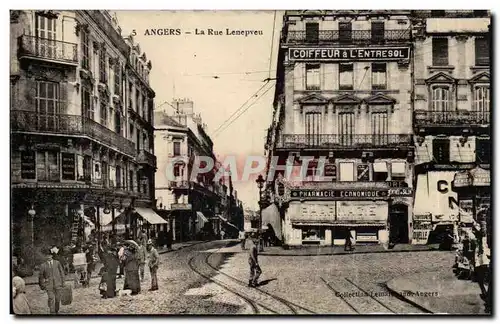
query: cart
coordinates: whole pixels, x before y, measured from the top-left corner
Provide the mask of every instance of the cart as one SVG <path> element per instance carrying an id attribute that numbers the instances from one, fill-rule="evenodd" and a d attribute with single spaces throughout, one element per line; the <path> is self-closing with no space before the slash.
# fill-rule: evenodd
<path id="1" fill-rule="evenodd" d="M 73 253 L 73 258 L 74 278 L 75 288 L 79 286 L 77 285 L 82 285 L 82 287 L 85 287 L 89 285 L 87 273 L 87 264 L 88 266 L 85 253 L 75 253 L 74 255 Z"/>

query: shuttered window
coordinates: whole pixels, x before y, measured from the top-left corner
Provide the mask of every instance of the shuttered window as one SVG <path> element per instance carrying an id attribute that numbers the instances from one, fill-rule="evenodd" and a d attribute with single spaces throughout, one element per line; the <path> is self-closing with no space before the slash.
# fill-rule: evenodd
<path id="1" fill-rule="evenodd" d="M 82 57 L 82 68 L 86 70 L 90 70 L 90 63 L 89 38 L 89 34 L 86 30 L 81 30 L 81 37 Z"/>
<path id="2" fill-rule="evenodd" d="M 474 109 L 473 114 L 475 114 L 476 122 L 485 123 L 489 122 L 490 112 L 490 91 L 489 87 L 484 86 L 480 87 L 476 87 L 474 90 Z"/>
<path id="3" fill-rule="evenodd" d="M 305 129 L 307 140 L 307 144 L 311 146 L 316 146 L 321 144 L 322 122 L 322 114 L 316 112 L 312 113 L 305 113 Z"/>
<path id="4" fill-rule="evenodd" d="M 372 63 L 372 89 L 375 90 L 383 90 L 387 88 L 386 63 Z"/>
<path id="5" fill-rule="evenodd" d="M 486 138 L 476 137 L 476 163 L 482 164 L 486 164 L 490 163 L 491 159 L 491 142 L 490 138 Z"/>
<path id="6" fill-rule="evenodd" d="M 306 90 L 320 90 L 320 64 L 306 64 Z"/>
<path id="7" fill-rule="evenodd" d="M 83 115 L 85 118 L 94 119 L 94 113 L 93 106 L 91 98 L 90 90 L 87 88 L 83 87 L 82 90 L 81 94 L 82 106 L 82 111 Z"/>
<path id="8" fill-rule="evenodd" d="M 318 23 L 314 23 L 310 22 L 312 23 L 306 23 L 306 41 L 310 43 L 317 43 L 319 40 L 319 25 Z"/>
<path id="9" fill-rule="evenodd" d="M 475 64 L 478 66 L 489 66 L 490 64 L 490 58 L 489 44 L 488 39 L 484 38 L 475 38 Z"/>
<path id="10" fill-rule="evenodd" d="M 353 90 L 354 78 L 353 68 L 353 64 L 351 63 L 341 63 L 339 66 L 339 90 Z"/>
<path id="11" fill-rule="evenodd" d="M 433 66 L 446 66 L 449 64 L 448 55 L 448 39 L 446 38 L 433 38 L 432 41 L 432 61 Z"/>
<path id="12" fill-rule="evenodd" d="M 384 145 L 388 143 L 388 117 L 387 112 L 379 112 L 377 113 L 372 113 L 371 118 L 371 123 L 372 137 L 373 135 L 372 141 L 373 145 L 379 146 Z"/>
<path id="13" fill-rule="evenodd" d="M 450 159 L 450 140 L 445 138 L 441 139 L 442 138 L 437 138 L 433 140 L 433 156 L 436 163 L 449 163 Z"/>
<path id="14" fill-rule="evenodd" d="M 344 146 L 352 146 L 354 143 L 354 125 L 355 127 L 354 113 L 340 113 L 339 116 L 339 128 L 340 144 Z"/>
<path id="15" fill-rule="evenodd" d="M 385 29 L 385 25 L 383 21 L 375 21 L 371 23 L 371 37 L 372 41 L 376 43 L 383 42 L 384 38 Z"/>
<path id="16" fill-rule="evenodd" d="M 54 131 L 58 130 L 59 122 L 59 87 L 59 83 L 42 81 L 37 81 L 36 95 L 35 99 L 38 116 L 38 127 L 43 130 Z"/>

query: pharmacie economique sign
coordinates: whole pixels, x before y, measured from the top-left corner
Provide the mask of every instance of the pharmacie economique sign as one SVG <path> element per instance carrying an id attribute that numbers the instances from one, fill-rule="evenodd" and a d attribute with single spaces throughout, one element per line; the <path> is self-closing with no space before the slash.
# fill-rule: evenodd
<path id="1" fill-rule="evenodd" d="M 393 61 L 408 60 L 410 56 L 410 47 L 376 47 L 354 48 L 350 47 L 346 48 L 336 47 L 324 47 L 316 48 L 289 48 L 288 53 L 289 60 L 294 61 Z"/>

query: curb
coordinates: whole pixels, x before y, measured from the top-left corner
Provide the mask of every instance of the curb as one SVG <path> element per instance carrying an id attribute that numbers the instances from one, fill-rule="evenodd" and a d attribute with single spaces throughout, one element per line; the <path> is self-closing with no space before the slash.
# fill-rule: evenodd
<path id="1" fill-rule="evenodd" d="M 436 312 L 427 307 L 420 304 L 402 295 L 401 293 L 394 289 L 390 287 L 391 286 L 387 283 L 395 279 L 392 279 L 385 283 L 386 288 L 396 297 L 401 300 L 412 305 L 413 306 L 427 313 L 432 314 L 436 314 Z"/>
<path id="2" fill-rule="evenodd" d="M 160 255 L 181 250 L 185 248 L 201 244 L 206 243 L 211 241 L 202 241 L 200 242 L 195 243 L 188 245 L 186 245 L 176 249 L 168 250 L 164 250 L 158 253 L 160 254 Z M 25 282 L 25 286 L 29 286 L 38 285 L 38 282 Z M 100 276 L 99 275 L 90 276 L 92 277 L 90 278 L 93 279 L 100 278 Z M 73 279 L 66 279 L 65 282 L 72 282 L 75 280 Z"/>
<path id="3" fill-rule="evenodd" d="M 421 250 L 392 250 L 370 251 L 357 251 L 345 252 L 323 253 L 318 253 L 296 254 L 273 253 L 268 253 L 264 252 L 258 254 L 260 255 L 265 256 L 326 256 L 341 255 L 364 254 L 370 254 L 393 253 L 397 253 L 420 252 L 443 252 L 438 249 L 423 249 Z"/>

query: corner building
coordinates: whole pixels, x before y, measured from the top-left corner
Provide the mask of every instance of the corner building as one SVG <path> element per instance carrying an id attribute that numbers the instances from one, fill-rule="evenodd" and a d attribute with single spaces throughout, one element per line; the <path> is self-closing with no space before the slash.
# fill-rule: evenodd
<path id="1" fill-rule="evenodd" d="M 323 245 L 343 245 L 348 229 L 358 243 L 386 243 L 390 240 L 404 244 L 410 241 L 413 204 L 412 191 L 413 164 L 411 91 L 412 87 L 412 53 L 410 11 L 287 11 L 284 16 L 282 35 L 279 49 L 273 123 L 269 131 L 266 147 L 268 158 L 268 172 L 273 168 L 271 160 L 277 157 L 279 165 L 284 165 L 290 156 L 294 161 L 294 168 L 300 168 L 302 156 L 315 157 L 308 166 L 306 178 L 297 181 L 277 172 L 269 188 L 273 193 L 273 200 L 279 207 L 284 245 L 318 244 Z M 326 158 L 325 166 L 317 161 L 322 157 Z M 318 178 L 318 168 L 324 173 Z"/>

